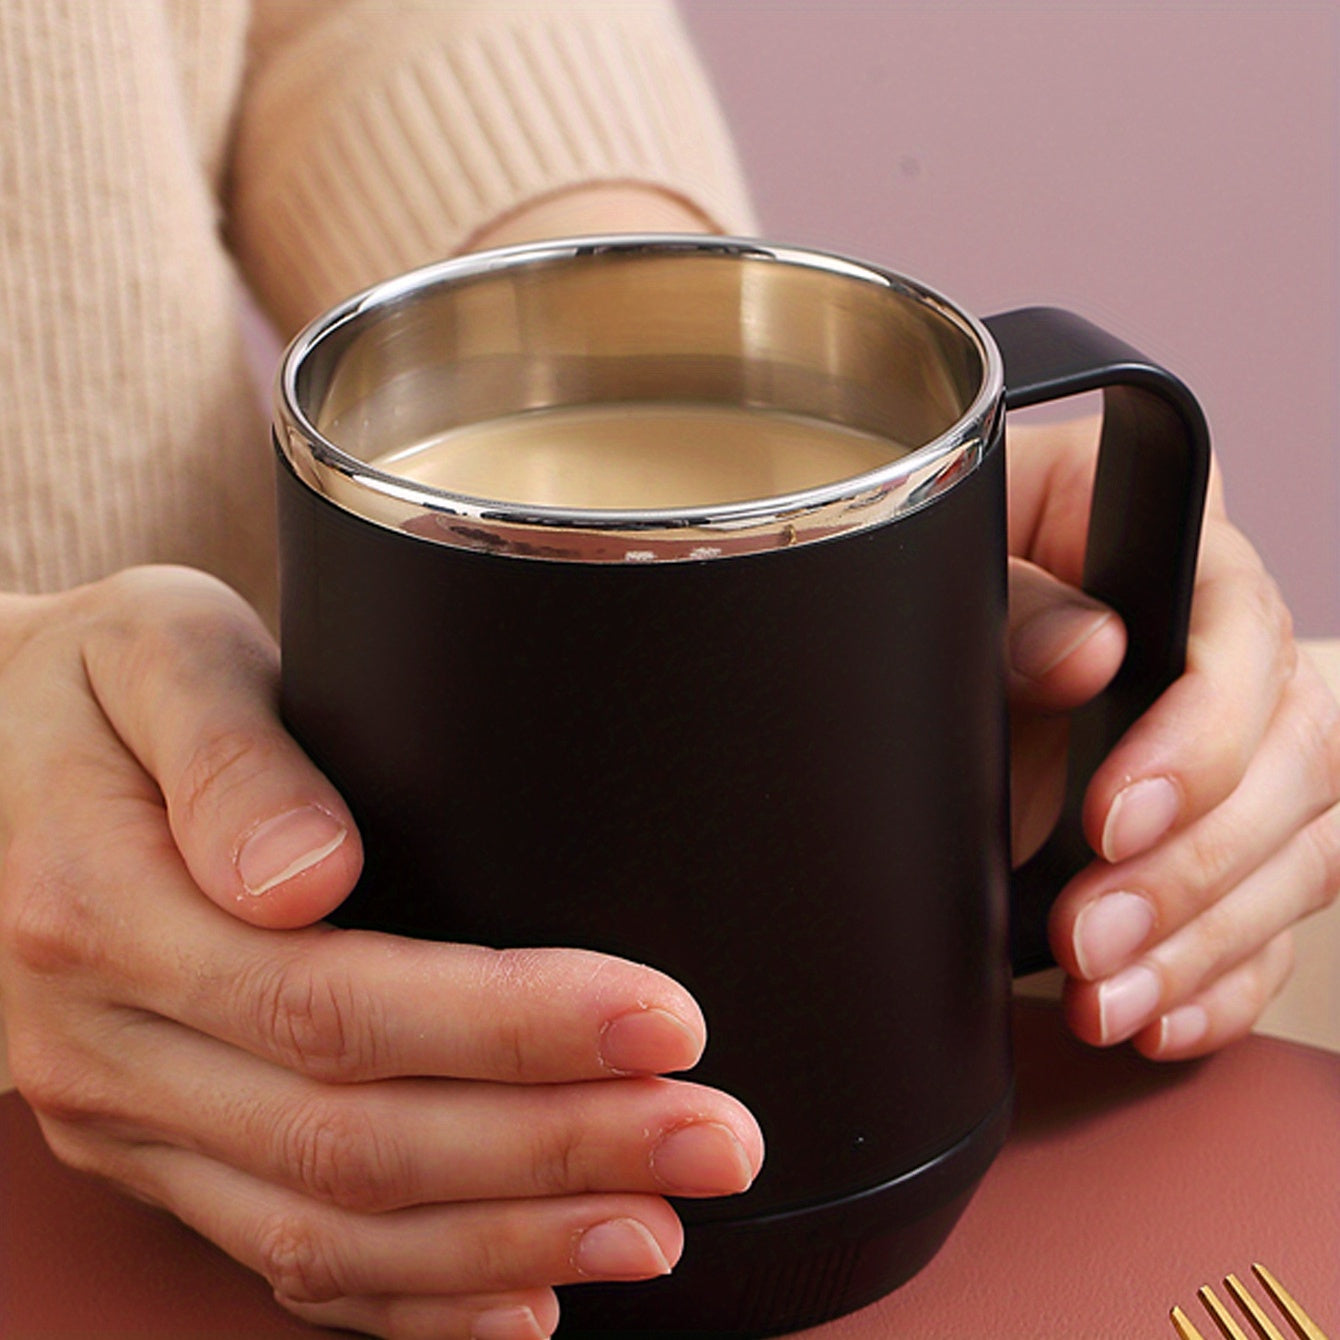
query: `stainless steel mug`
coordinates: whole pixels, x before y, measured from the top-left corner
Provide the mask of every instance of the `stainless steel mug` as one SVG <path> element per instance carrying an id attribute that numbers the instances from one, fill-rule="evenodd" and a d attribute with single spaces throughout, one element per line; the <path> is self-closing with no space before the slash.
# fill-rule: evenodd
<path id="1" fill-rule="evenodd" d="M 563 1291 L 569 1329 L 775 1335 L 858 1308 L 909 1278 L 940 1246 L 1004 1138 L 1011 1104 L 1010 971 L 1046 961 L 1045 912 L 1062 882 L 1087 859 L 1075 808 L 1093 764 L 1180 670 L 1208 462 L 1208 432 L 1196 401 L 1179 380 L 1073 314 L 1038 308 L 979 321 L 922 284 L 854 260 L 734 238 L 614 237 L 556 242 L 453 260 L 375 287 L 314 322 L 289 348 L 280 377 L 278 425 L 284 719 L 348 800 L 366 841 L 366 873 L 339 916 L 343 924 L 490 945 L 582 945 L 650 963 L 679 979 L 704 1006 L 712 1041 L 694 1077 L 737 1094 L 761 1120 L 769 1154 L 754 1188 L 733 1200 L 681 1202 L 688 1244 L 673 1276 L 644 1284 L 580 1286 Z M 367 462 L 455 427 L 532 409 L 645 401 L 766 407 L 867 431 L 913 447 L 861 475 L 774 498 L 624 511 L 494 502 L 414 484 Z M 1045 850 L 1011 880 L 1007 850 L 1005 409 L 1102 387 L 1106 407 L 1085 585 L 1128 620 L 1131 649 L 1115 684 L 1076 726 L 1068 812 Z"/>

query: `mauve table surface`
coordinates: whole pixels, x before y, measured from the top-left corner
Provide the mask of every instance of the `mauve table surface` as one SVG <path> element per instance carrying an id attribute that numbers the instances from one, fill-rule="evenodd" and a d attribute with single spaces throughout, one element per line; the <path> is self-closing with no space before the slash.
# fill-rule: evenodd
<path id="1" fill-rule="evenodd" d="M 1340 1054 L 1256 1035 L 1200 1063 L 1167 1067 L 1148 1064 L 1127 1050 L 1095 1052 L 1068 1037 L 1055 1007 L 1020 1001 L 1015 1010 L 1019 1100 L 1013 1134 L 941 1254 L 908 1285 L 865 1310 L 803 1334 L 828 1340 L 910 1337 L 925 1340 L 1029 1340 L 1076 1336 L 1092 1340 L 1173 1337 L 1167 1310 L 1180 1302 L 1206 1335 L 1218 1334 L 1194 1298 L 1197 1287 L 1262 1261 L 1280 1276 L 1333 1340 L 1340 1340 Z M 10 1092 L 0 1098 L 0 1332 L 4 1340 L 200 1340 L 330 1335 L 291 1318 L 273 1303 L 266 1284 L 178 1223 L 54 1162 L 22 1098 Z"/>

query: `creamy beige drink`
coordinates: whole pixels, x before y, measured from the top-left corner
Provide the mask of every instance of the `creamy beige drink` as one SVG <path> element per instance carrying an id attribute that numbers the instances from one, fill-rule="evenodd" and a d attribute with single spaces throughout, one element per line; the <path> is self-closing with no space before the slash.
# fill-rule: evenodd
<path id="1" fill-rule="evenodd" d="M 414 446 L 370 459 L 367 464 L 403 478 L 461 495 L 508 503 L 576 509 L 649 510 L 710 506 L 790 494 L 869 473 L 908 453 L 908 448 L 881 437 L 814 419 L 776 411 L 702 402 L 624 402 L 545 409 L 516 414 L 458 428 Z"/>

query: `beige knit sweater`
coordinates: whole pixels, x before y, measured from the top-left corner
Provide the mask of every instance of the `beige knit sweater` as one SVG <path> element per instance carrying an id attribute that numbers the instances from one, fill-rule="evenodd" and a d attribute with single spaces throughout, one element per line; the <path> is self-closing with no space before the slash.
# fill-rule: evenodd
<path id="1" fill-rule="evenodd" d="M 272 478 L 263 404 L 246 359 L 238 302 L 244 282 L 285 335 L 339 297 L 393 272 L 466 248 L 480 231 L 526 203 L 593 181 L 648 184 L 676 195 L 727 231 L 752 227 L 738 171 L 711 96 L 673 11 L 657 0 L 461 0 L 4 0 L 0 5 L 0 590 L 57 590 L 141 561 L 185 562 L 221 574 L 270 617 L 273 598 Z"/>

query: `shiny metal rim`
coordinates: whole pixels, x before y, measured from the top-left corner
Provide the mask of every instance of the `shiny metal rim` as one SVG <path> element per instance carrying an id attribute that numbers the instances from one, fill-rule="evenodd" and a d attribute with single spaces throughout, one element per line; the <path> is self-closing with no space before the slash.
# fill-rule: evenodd
<path id="1" fill-rule="evenodd" d="M 926 506 L 974 471 L 994 439 L 1003 407 L 1004 373 L 1000 352 L 982 323 L 936 291 L 919 282 L 872 265 L 807 248 L 775 245 L 745 238 L 667 235 L 621 235 L 566 239 L 483 252 L 430 265 L 366 289 L 309 324 L 287 347 L 277 378 L 275 431 L 278 447 L 300 480 L 345 510 L 382 526 L 453 547 L 531 559 L 625 563 L 701 560 L 791 547 L 881 525 Z M 511 268 L 550 265 L 607 254 L 686 254 L 724 256 L 802 267 L 882 287 L 933 309 L 971 340 L 983 367 L 980 384 L 969 406 L 947 431 L 876 471 L 805 491 L 738 503 L 670 510 L 586 510 L 505 503 L 446 492 L 373 469 L 329 440 L 303 410 L 298 385 L 300 369 L 314 350 L 346 327 L 431 289 Z"/>

